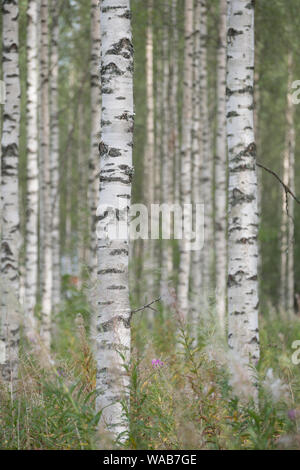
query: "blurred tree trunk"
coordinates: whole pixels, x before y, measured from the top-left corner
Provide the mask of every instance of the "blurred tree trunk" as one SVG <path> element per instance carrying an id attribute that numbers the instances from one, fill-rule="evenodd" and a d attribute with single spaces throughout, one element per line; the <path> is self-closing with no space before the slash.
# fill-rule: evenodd
<path id="1" fill-rule="evenodd" d="M 162 117 L 163 113 L 162 92 L 162 79 L 163 65 L 161 55 L 161 51 L 159 50 L 156 55 L 156 65 L 155 88 L 155 140 L 154 183 L 154 203 L 159 205 L 161 197 L 161 187 L 162 183 L 161 178 L 162 145 Z M 161 244 L 159 240 L 154 240 L 154 266 L 157 270 L 153 272 L 155 288 L 159 293 L 161 274 Z M 152 220 L 157 224 L 159 221 Z"/>
<path id="2" fill-rule="evenodd" d="M 192 214 L 187 212 L 191 212 L 188 208 L 191 203 L 191 186 L 192 180 L 191 176 L 192 150 L 192 95 L 193 73 L 193 16 L 194 12 L 193 5 L 193 0 L 185 0 L 185 44 L 184 67 L 183 94 L 182 124 L 181 175 L 181 198 L 182 206 L 186 205 L 187 210 L 185 220 L 186 226 L 189 227 L 191 223 Z M 183 236 L 183 238 L 180 242 L 180 257 L 178 287 L 178 301 L 181 314 L 186 318 L 189 308 L 189 285 L 190 265 L 191 257 L 190 244 L 187 236 Z"/>
<path id="3" fill-rule="evenodd" d="M 282 210 L 281 235 L 281 268 L 280 291 L 280 298 L 281 308 L 287 316 L 292 316 L 294 309 L 294 217 L 294 202 L 293 198 L 287 199 L 286 193 L 283 193 Z M 286 139 L 283 160 L 283 181 L 294 193 L 295 189 L 295 177 L 294 173 L 295 157 L 295 138 L 294 115 L 294 105 L 292 99 L 293 65 L 293 56 L 291 51 L 288 56 L 288 86 L 286 112 Z"/>
<path id="4" fill-rule="evenodd" d="M 97 266 L 97 252 L 96 229 L 96 213 L 99 197 L 99 187 L 98 170 L 99 152 L 98 148 L 100 128 L 101 112 L 101 92 L 99 66 L 100 60 L 100 49 L 101 45 L 100 36 L 100 11 L 99 0 L 91 0 L 91 111 L 92 115 L 90 144 L 89 171 L 88 198 L 89 196 L 90 226 L 90 257 L 89 261 L 90 277 L 93 283 L 95 281 Z"/>
<path id="5" fill-rule="evenodd" d="M 201 144 L 202 156 L 201 175 L 200 182 L 202 193 L 202 200 L 204 204 L 205 217 L 204 222 L 204 227 L 205 235 L 203 257 L 202 288 L 202 304 L 206 304 L 207 299 L 212 295 L 212 278 L 213 256 L 214 237 L 213 228 L 213 159 L 210 138 L 210 129 L 208 103 L 208 81 L 207 58 L 207 0 L 201 0 L 200 44 L 200 67 L 201 71 L 200 82 L 200 98 L 201 120 Z"/>
<path id="6" fill-rule="evenodd" d="M 179 130 L 178 107 L 178 94 L 179 72 L 179 66 L 178 62 L 179 58 L 179 39 L 178 34 L 179 28 L 177 10 L 177 0 L 172 0 L 171 14 L 172 30 L 171 65 L 172 72 L 171 75 L 171 94 L 170 98 L 171 114 L 170 118 L 171 120 L 171 146 L 173 154 L 173 167 L 174 165 L 173 174 L 174 182 L 173 199 L 174 203 L 180 204 L 180 153 Z"/>
<path id="7" fill-rule="evenodd" d="M 50 139 L 51 183 L 52 225 L 52 268 L 53 272 L 52 287 L 53 309 L 56 311 L 60 302 L 61 286 L 60 253 L 60 203 L 59 180 L 59 132 L 58 109 L 58 83 L 59 61 L 58 45 L 59 41 L 59 2 L 56 0 L 51 0 L 51 18 L 52 24 L 51 33 L 50 80 L 50 115 L 51 119 L 50 126 Z"/>
<path id="8" fill-rule="evenodd" d="M 144 175 L 146 183 L 146 195 L 145 199 L 148 206 L 148 210 L 151 211 L 151 204 L 154 204 L 155 198 L 155 183 L 154 179 L 155 151 L 154 112 L 154 93 L 153 70 L 153 0 L 148 0 L 147 4 L 148 12 L 146 36 L 146 83 L 147 105 L 147 120 L 146 124 L 147 128 Z M 146 272 L 148 289 L 148 294 L 153 295 L 154 283 L 154 241 L 150 239 L 145 242 L 147 247 L 146 252 L 146 260 L 148 268 Z"/>
<path id="9" fill-rule="evenodd" d="M 133 130 L 133 48 L 132 44 L 130 0 L 103 0 L 101 4 L 101 40 L 102 46 L 101 69 L 102 95 L 102 133 L 100 145 L 100 201 L 97 232 L 98 242 L 99 309 L 97 331 L 97 362 L 98 366 L 97 381 L 97 388 L 100 393 L 97 398 L 97 408 L 103 410 L 102 418 L 115 437 L 129 429 L 122 407 L 121 400 L 128 399 L 129 378 L 124 366 L 128 364 L 130 356 L 130 323 L 131 313 L 129 299 L 128 275 L 129 242 L 127 233 L 128 225 L 128 215 L 131 198 Z M 108 236 L 109 231 L 121 224 L 123 228 L 123 235 L 118 237 Z M 127 437 L 123 433 L 122 440 Z"/>
<path id="10" fill-rule="evenodd" d="M 42 172 L 42 209 L 43 213 L 42 218 L 43 223 L 42 262 L 43 277 L 42 292 L 42 325 L 41 334 L 46 350 L 50 351 L 51 334 L 52 287 L 52 222 L 51 199 L 51 179 L 50 156 L 50 131 L 49 108 L 49 62 L 48 58 L 49 50 L 49 41 L 48 36 L 49 32 L 48 23 L 49 14 L 48 9 L 48 0 L 41 0 L 41 150 Z"/>
<path id="11" fill-rule="evenodd" d="M 89 167 L 88 195 L 89 213 L 90 240 L 89 251 L 89 269 L 91 285 L 96 287 L 97 271 L 97 248 L 96 225 L 96 213 L 99 200 L 99 180 L 98 176 L 99 168 L 99 151 L 98 147 L 100 131 L 101 113 L 101 88 L 99 68 L 101 53 L 100 24 L 100 9 L 99 0 L 91 0 L 91 93 L 91 129 L 90 144 Z M 92 340 L 92 344 L 95 345 L 97 333 L 97 315 L 92 308 L 90 329 L 91 328 L 90 336 Z"/>
<path id="12" fill-rule="evenodd" d="M 196 214 L 195 210 L 197 203 L 201 203 L 200 173 L 201 161 L 201 150 L 200 145 L 201 141 L 200 136 L 201 131 L 200 120 L 200 76 L 201 72 L 200 65 L 200 16 L 201 0 L 197 0 L 195 4 L 195 9 L 194 20 L 195 24 L 194 29 L 194 43 L 193 66 L 193 71 L 194 75 L 193 82 L 193 118 L 192 141 L 192 154 L 193 158 L 192 169 L 192 188 L 193 210 L 193 218 Z M 199 316 L 199 303 L 201 296 L 202 272 L 201 266 L 202 250 L 199 248 L 191 252 L 191 323 L 193 331 L 197 327 Z"/>
<path id="13" fill-rule="evenodd" d="M 229 346 L 238 361 L 242 364 L 256 363 L 259 357 L 258 306 L 259 302 L 257 269 L 258 249 L 257 179 L 256 170 L 256 147 L 254 139 L 253 93 L 254 55 L 254 5 L 245 0 L 231 0 L 228 5 L 227 43 L 228 47 L 227 80 L 227 133 L 229 168 L 229 200 L 228 287 L 228 307 L 229 315 L 228 336 Z M 251 374 L 249 369 L 249 379 Z"/>
<path id="14" fill-rule="evenodd" d="M 227 178 L 227 158 L 226 135 L 226 32 L 226 24 L 227 0 L 220 0 L 219 5 L 219 37 L 217 63 L 217 130 L 216 147 L 215 170 L 215 197 L 216 201 L 215 208 L 215 240 L 216 262 L 215 270 L 216 272 L 216 308 L 221 328 L 225 333 L 226 301 L 227 291 L 226 287 L 227 275 Z"/>
<path id="15" fill-rule="evenodd" d="M 1 228 L 2 232 L 1 237 L 1 328 L 2 339 L 0 363 L 2 380 L 10 386 L 11 391 L 14 391 L 18 373 L 19 315 L 19 268 L 18 264 L 19 258 L 20 231 L 19 226 L 19 194 L 18 185 L 19 151 L 20 113 L 20 84 L 19 69 L 18 0 L 2 0 L 2 61 L 3 79 L 6 86 L 6 98 L 3 111 L 3 124 L 1 146 L 2 155 L 1 166 L 1 199 L 2 213 Z"/>
<path id="16" fill-rule="evenodd" d="M 87 261 L 86 254 L 86 241 L 87 235 L 86 231 L 88 222 L 87 217 L 87 193 L 88 171 L 88 162 L 86 157 L 85 148 L 84 114 L 84 107 L 82 102 L 80 100 L 78 111 L 78 140 L 77 144 L 78 152 L 78 180 L 79 180 L 77 197 L 78 203 L 78 219 L 79 223 L 77 226 L 77 230 L 78 236 L 77 243 L 79 270 L 79 288 L 82 288 L 82 280 Z"/>
<path id="17" fill-rule="evenodd" d="M 26 237 L 25 285 L 25 314 L 24 327 L 26 335 L 32 338 L 36 325 L 34 313 L 37 298 L 38 278 L 38 215 L 39 181 L 38 148 L 38 93 L 39 81 L 38 58 L 38 31 L 39 3 L 35 0 L 29 0 L 27 10 L 27 108 L 26 112 L 27 126 L 27 186 Z"/>
<path id="18" fill-rule="evenodd" d="M 162 115 L 163 119 L 162 140 L 162 178 L 161 195 L 162 203 L 169 205 L 171 204 L 171 198 L 172 184 L 171 173 L 172 169 L 169 146 L 170 130 L 170 109 L 169 105 L 170 97 L 169 93 L 170 87 L 170 73 L 169 50 L 169 28 L 170 6 L 168 0 L 164 0 L 164 13 L 163 36 L 162 43 L 163 67 Z M 162 240 L 161 273 L 161 293 L 165 289 L 168 282 L 169 276 L 172 270 L 172 254 L 169 240 Z"/>

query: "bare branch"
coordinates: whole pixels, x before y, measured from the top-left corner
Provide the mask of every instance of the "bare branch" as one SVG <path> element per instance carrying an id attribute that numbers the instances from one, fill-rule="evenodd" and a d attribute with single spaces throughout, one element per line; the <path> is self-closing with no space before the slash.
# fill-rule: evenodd
<path id="1" fill-rule="evenodd" d="M 161 297 L 158 298 L 141 307 L 135 310 L 131 311 L 131 317 L 136 313 L 140 311 L 144 310 L 148 308 L 152 310 L 156 311 L 152 306 L 153 304 L 160 301 L 161 299 Z"/>
<path id="2" fill-rule="evenodd" d="M 256 165 L 261 168 L 273 175 L 281 184 L 283 187 L 285 191 L 286 195 L 290 194 L 296 202 L 300 205 L 300 201 L 292 191 L 281 179 L 274 171 L 257 162 L 256 161 Z"/>

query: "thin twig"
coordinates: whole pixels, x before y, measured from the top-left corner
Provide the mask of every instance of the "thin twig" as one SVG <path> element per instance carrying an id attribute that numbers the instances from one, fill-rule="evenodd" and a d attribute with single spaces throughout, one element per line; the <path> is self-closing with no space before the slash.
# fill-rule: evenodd
<path id="1" fill-rule="evenodd" d="M 286 194 L 290 194 L 296 202 L 300 205 L 300 201 L 292 191 L 281 179 L 274 171 L 257 162 L 257 166 L 263 169 L 271 174 L 280 182 L 284 189 Z"/>
<path id="2" fill-rule="evenodd" d="M 140 311 L 144 310 L 148 308 L 152 310 L 156 310 L 151 307 L 154 303 L 161 301 L 161 297 L 158 298 L 141 307 L 135 310 L 132 310 L 131 312 L 131 316 L 136 313 Z"/>

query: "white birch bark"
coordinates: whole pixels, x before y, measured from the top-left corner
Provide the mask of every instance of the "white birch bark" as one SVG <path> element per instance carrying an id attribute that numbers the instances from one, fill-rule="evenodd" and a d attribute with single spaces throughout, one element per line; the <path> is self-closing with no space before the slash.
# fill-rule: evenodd
<path id="1" fill-rule="evenodd" d="M 6 98 L 3 110 L 3 125 L 1 145 L 2 156 L 1 165 L 1 203 L 2 207 L 1 236 L 1 319 L 1 332 L 5 347 L 5 355 L 2 359 L 0 366 L 2 378 L 14 392 L 18 373 L 19 314 L 19 270 L 18 266 L 20 238 L 19 227 L 19 213 L 18 168 L 19 146 L 20 114 L 20 97 L 19 58 L 18 16 L 19 12 L 17 0 L 2 0 L 2 61 L 3 79 L 6 86 Z"/>
<path id="2" fill-rule="evenodd" d="M 256 362 L 259 358 L 258 303 L 259 305 L 257 268 L 258 248 L 257 236 L 258 232 L 256 155 L 256 147 L 254 139 L 253 106 L 254 43 L 254 4 L 246 0 L 231 0 L 228 4 L 227 44 L 228 48 L 227 81 L 227 133 L 229 168 L 229 232 L 228 255 L 229 260 L 228 271 L 228 308 L 229 314 L 228 337 L 229 346 L 240 362 L 246 366 L 250 362 Z"/>
<path id="3" fill-rule="evenodd" d="M 36 302 L 38 278 L 38 220 L 39 178 L 38 155 L 38 94 L 39 80 L 38 57 L 38 33 L 39 3 L 35 0 L 29 0 L 27 10 L 27 107 L 26 111 L 27 129 L 27 190 L 26 237 L 25 281 L 25 312 L 24 329 L 26 334 L 30 339 L 34 335 L 36 324 L 34 313 Z"/>
<path id="4" fill-rule="evenodd" d="M 98 148 L 100 128 L 101 112 L 101 98 L 100 75 L 99 67 L 100 59 L 100 48 L 101 44 L 100 37 L 100 13 L 99 0 L 91 0 L 91 85 L 91 142 L 89 162 L 89 179 L 88 190 L 90 217 L 90 258 L 89 262 L 90 276 L 92 282 L 95 281 L 97 266 L 97 252 L 96 229 L 96 213 L 99 197 L 98 161 L 99 157 L 99 152 Z"/>
<path id="5" fill-rule="evenodd" d="M 170 13 L 169 3 L 168 0 L 164 0 L 164 20 L 162 46 L 163 61 L 162 110 L 163 125 L 162 134 L 162 175 L 161 198 L 163 204 L 171 204 L 171 198 L 172 184 L 171 175 L 171 161 L 169 149 L 170 122 L 169 97 L 170 72 L 169 67 L 169 34 L 168 21 Z M 161 246 L 162 251 L 161 256 L 161 294 L 165 290 L 172 267 L 170 246 L 168 240 L 163 240 Z"/>
<path id="6" fill-rule="evenodd" d="M 208 87 L 207 54 L 207 0 L 201 0 L 200 44 L 200 67 L 201 71 L 200 82 L 200 96 L 201 118 L 201 147 L 202 151 L 201 174 L 200 182 L 202 193 L 202 200 L 204 204 L 205 215 L 204 224 L 204 238 L 202 285 L 202 303 L 205 303 L 212 293 L 212 277 L 214 236 L 213 229 L 213 173 L 213 159 L 210 138 L 209 110 L 208 105 Z"/>
<path id="7" fill-rule="evenodd" d="M 282 209 L 281 234 L 281 268 L 280 291 L 280 301 L 282 310 L 289 317 L 291 317 L 294 309 L 294 218 L 294 201 L 291 197 L 286 201 L 286 194 L 283 192 Z M 294 174 L 295 156 L 295 138 L 294 115 L 294 105 L 292 99 L 293 65 L 293 57 L 291 51 L 288 56 L 288 87 L 286 113 L 286 139 L 283 160 L 283 181 L 293 192 L 295 189 L 295 178 Z"/>
<path id="8" fill-rule="evenodd" d="M 195 4 L 194 25 L 194 44 L 193 67 L 193 118 L 192 141 L 192 197 L 194 214 L 195 216 L 195 205 L 201 202 L 200 171 L 201 165 L 201 152 L 200 145 L 201 141 L 200 136 L 201 131 L 200 120 L 200 75 L 201 71 L 200 66 L 200 14 L 201 0 L 197 0 Z M 202 258 L 202 251 L 199 246 L 199 249 L 193 250 L 191 254 L 191 321 L 192 329 L 196 328 L 198 323 L 201 294 L 202 276 L 201 262 Z"/>
<path id="9" fill-rule="evenodd" d="M 52 24 L 51 32 L 50 79 L 50 151 L 51 173 L 51 194 L 52 216 L 52 288 L 53 310 L 56 311 L 60 302 L 61 286 L 60 257 L 60 205 L 59 182 L 59 133 L 58 110 L 58 83 L 59 61 L 58 45 L 59 43 L 59 3 L 57 0 L 51 0 L 50 8 Z"/>
<path id="10" fill-rule="evenodd" d="M 185 0 L 185 44 L 184 67 L 183 99 L 182 120 L 181 179 L 181 199 L 182 205 L 191 203 L 191 185 L 192 179 L 191 175 L 192 147 L 192 97 L 193 65 L 193 0 Z M 183 238 L 180 243 L 180 258 L 178 284 L 178 302 L 180 311 L 185 319 L 189 309 L 189 281 L 191 253 L 188 238 Z M 187 225 L 190 221 L 190 217 L 186 217 Z"/>
<path id="11" fill-rule="evenodd" d="M 99 0 L 91 0 L 91 68 L 90 72 L 91 84 L 91 131 L 90 144 L 89 167 L 88 198 L 90 217 L 90 223 L 89 268 L 91 285 L 96 287 L 97 269 L 97 248 L 96 225 L 96 214 L 99 198 L 99 180 L 98 176 L 99 168 L 99 152 L 98 147 L 100 130 L 101 112 L 101 98 L 100 71 L 99 67 L 101 54 L 100 25 L 100 11 Z M 93 308 L 91 316 L 91 330 L 90 335 L 92 340 L 92 344 L 95 345 L 97 333 L 97 316 Z"/>
<path id="12" fill-rule="evenodd" d="M 123 239 L 114 239 L 108 235 L 110 229 L 119 221 L 124 221 L 125 231 L 128 226 L 127 220 L 131 197 L 131 183 L 133 174 L 132 157 L 133 133 L 133 51 L 131 29 L 130 0 L 103 0 L 101 4 L 101 34 L 102 48 L 101 69 L 102 91 L 102 139 L 100 143 L 100 207 L 98 212 L 99 220 L 97 228 L 99 268 L 98 272 L 99 286 L 99 302 L 97 348 L 97 389 L 100 393 L 97 399 L 98 409 L 106 407 L 103 412 L 103 419 L 115 437 L 123 433 L 124 439 L 128 426 L 120 401 L 127 398 L 129 378 L 124 367 L 124 361 L 127 365 L 130 355 L 130 311 L 128 281 L 128 261 L 129 247 L 128 234 L 124 233 Z"/>
<path id="13" fill-rule="evenodd" d="M 219 38 L 217 64 L 217 130 L 216 147 L 215 170 L 215 238 L 216 264 L 215 268 L 216 276 L 216 309 L 222 331 L 225 331 L 226 304 L 227 290 L 226 286 L 227 276 L 227 220 L 226 216 L 227 210 L 227 159 L 226 136 L 226 28 L 227 6 L 226 0 L 220 0 L 219 5 Z"/>
<path id="14" fill-rule="evenodd" d="M 179 72 L 178 59 L 179 53 L 178 48 L 179 46 L 177 8 L 177 0 L 172 0 L 171 12 L 172 32 L 171 62 L 172 73 L 171 80 L 171 94 L 170 98 L 172 131 L 170 136 L 172 145 L 174 172 L 173 171 L 174 184 L 173 199 L 174 203 L 180 204 L 180 154 L 179 131 L 178 104 L 178 92 Z"/>
<path id="15" fill-rule="evenodd" d="M 41 334 L 45 348 L 50 351 L 51 335 L 51 321 L 52 299 L 52 222 L 51 199 L 51 179 L 50 156 L 50 130 L 49 107 L 49 67 L 48 52 L 49 48 L 48 31 L 48 0 L 41 0 L 41 144 L 42 180 L 42 207 L 43 233 L 43 247 L 41 255 L 42 259 L 42 325 Z"/>
<path id="16" fill-rule="evenodd" d="M 155 135 L 154 128 L 155 124 L 154 117 L 154 88 L 153 65 L 153 0 L 148 0 L 147 5 L 148 9 L 146 47 L 146 83 L 147 105 L 147 120 L 146 124 L 147 128 L 147 134 L 145 154 L 145 164 L 144 173 L 146 184 L 145 199 L 150 211 L 152 205 L 155 201 L 155 184 L 154 180 L 155 150 Z M 145 242 L 147 247 L 146 252 L 146 259 L 148 266 L 146 273 L 147 277 L 148 291 L 150 295 L 153 295 L 154 279 L 154 240 L 148 240 Z"/>

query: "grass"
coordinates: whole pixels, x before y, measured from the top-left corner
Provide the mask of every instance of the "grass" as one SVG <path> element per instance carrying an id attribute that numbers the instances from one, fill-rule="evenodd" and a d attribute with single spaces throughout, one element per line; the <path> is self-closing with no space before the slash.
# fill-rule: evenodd
<path id="1" fill-rule="evenodd" d="M 130 404 L 128 415 L 130 422 L 130 431 L 127 441 L 123 444 L 126 449 L 273 449 L 281 448 L 300 449 L 300 365 L 292 365 L 292 342 L 300 338 L 300 323 L 298 319 L 288 323 L 275 313 L 263 312 L 261 320 L 261 361 L 253 372 L 256 376 L 259 393 L 258 405 L 249 398 L 249 388 L 238 365 L 232 365 L 229 373 L 230 357 L 222 339 L 215 330 L 213 318 L 199 325 L 197 348 L 194 340 L 186 331 L 184 324 L 179 320 L 174 303 L 170 308 L 158 312 L 155 317 L 153 328 L 149 329 L 144 312 L 135 315 L 132 327 L 132 358 L 127 370 L 131 377 Z M 12 399 L 5 389 L 1 388 L 0 433 L 0 449 L 109 449 L 117 446 L 104 429 L 99 429 L 100 413 L 95 413 L 95 394 L 96 368 L 88 339 L 90 308 L 83 294 L 74 288 L 56 319 L 58 335 L 54 341 L 52 358 L 43 358 L 34 347 L 29 348 L 24 342 L 21 346 L 20 379 L 17 395 Z M 153 365 L 153 359 L 161 361 Z"/>

